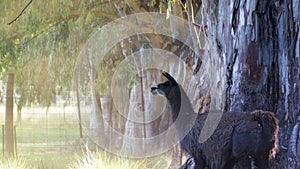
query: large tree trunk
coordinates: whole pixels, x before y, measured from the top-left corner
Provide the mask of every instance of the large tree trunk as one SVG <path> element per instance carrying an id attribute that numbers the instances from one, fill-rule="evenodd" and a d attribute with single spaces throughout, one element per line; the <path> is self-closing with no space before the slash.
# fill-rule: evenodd
<path id="1" fill-rule="evenodd" d="M 231 1 L 219 1 L 203 0 L 197 12 L 203 14 L 195 21 L 205 28 L 212 50 L 215 50 L 218 58 L 220 58 L 221 63 L 217 66 L 213 66 L 213 55 L 194 56 L 193 60 L 202 59 L 202 62 L 194 62 L 193 69 L 195 76 L 191 81 L 190 88 L 193 93 L 189 95 L 194 106 L 202 109 L 209 101 L 211 106 L 219 101 L 213 101 L 214 94 L 207 92 L 208 97 L 198 97 L 200 92 L 198 87 L 193 87 L 203 76 L 202 69 L 194 69 L 200 66 L 210 58 L 207 64 L 214 67 L 212 71 L 225 71 L 226 76 L 222 77 L 209 85 L 215 93 L 221 93 L 225 90 L 226 93 L 224 111 L 233 111 L 237 112 L 250 111 L 257 109 L 273 111 L 279 119 L 280 125 L 279 139 L 280 141 L 280 149 L 276 159 L 272 161 L 271 168 L 300 168 L 299 135 L 299 116 L 300 104 L 298 104 L 300 93 L 299 89 L 300 81 L 299 71 L 300 37 L 299 33 L 300 23 L 299 11 L 300 7 L 300 3 L 295 1 L 274 1 L 270 0 L 262 1 L 257 0 L 251 1 L 243 1 L 239 0 Z M 217 88 L 213 87 L 214 83 L 223 84 L 222 80 L 226 80 L 226 86 Z M 188 1 L 190 7 L 196 6 L 192 1 Z M 193 8 L 189 8 L 190 17 Z"/>
<path id="2" fill-rule="evenodd" d="M 299 136 L 298 125 L 300 105 L 298 104 L 300 95 L 299 90 L 299 68 L 300 64 L 299 57 L 300 49 L 299 42 L 300 38 L 299 31 L 299 2 L 291 1 L 274 1 L 270 0 L 262 1 L 257 0 L 251 1 L 243 1 L 239 0 L 231 1 L 215 1 L 203 1 L 205 23 L 207 27 L 208 37 L 211 41 L 213 46 L 217 48 L 218 54 L 226 68 L 226 110 L 239 112 L 260 109 L 269 110 L 275 112 L 280 122 L 280 131 L 279 135 L 280 143 L 280 152 L 271 168 L 296 168 L 300 167 L 299 154 L 297 148 L 299 144 L 298 138 Z"/>

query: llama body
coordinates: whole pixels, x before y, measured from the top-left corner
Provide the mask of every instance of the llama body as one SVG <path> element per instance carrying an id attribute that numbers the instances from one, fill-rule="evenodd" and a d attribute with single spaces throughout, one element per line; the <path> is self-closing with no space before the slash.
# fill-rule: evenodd
<path id="1" fill-rule="evenodd" d="M 257 111 L 245 113 L 236 113 L 230 112 L 224 113 L 216 129 L 210 138 L 203 143 L 199 143 L 199 139 L 202 127 L 207 116 L 208 112 L 198 115 L 193 127 L 188 134 L 180 141 L 181 147 L 194 158 L 197 168 L 202 168 L 206 165 L 210 168 L 215 169 L 222 168 L 226 169 L 233 168 L 237 161 L 242 158 L 248 158 L 249 155 L 254 159 L 255 165 L 259 168 L 264 169 L 268 168 L 268 161 L 270 156 L 276 151 L 277 137 L 267 137 L 261 125 L 262 121 L 258 121 L 257 116 L 268 116 L 273 121 L 273 116 L 271 112 L 257 110 Z"/>
<path id="2" fill-rule="evenodd" d="M 276 151 L 277 145 L 278 124 L 277 120 L 272 112 L 258 110 L 253 112 L 239 113 L 227 112 L 223 114 L 218 126 L 210 138 L 203 143 L 199 142 L 200 133 L 209 112 L 198 114 L 194 113 L 193 108 L 188 97 L 181 87 L 172 76 L 167 73 L 162 74 L 169 80 L 151 88 L 152 93 L 164 95 L 167 99 L 171 107 L 172 118 L 175 123 L 179 138 L 182 138 L 180 142 L 182 148 L 194 158 L 195 164 L 195 168 L 200 169 L 204 168 L 206 166 L 211 169 L 228 169 L 233 168 L 236 162 L 241 159 L 250 156 L 252 157 L 257 167 L 261 169 L 267 169 L 270 156 L 274 155 Z"/>

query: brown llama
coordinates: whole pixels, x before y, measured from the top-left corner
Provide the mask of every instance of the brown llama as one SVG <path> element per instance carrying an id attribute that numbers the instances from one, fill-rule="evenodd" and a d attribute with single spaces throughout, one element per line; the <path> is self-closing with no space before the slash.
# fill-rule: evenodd
<path id="1" fill-rule="evenodd" d="M 176 129 L 179 136 L 182 149 L 192 156 L 195 164 L 195 169 L 202 169 L 206 167 L 210 169 L 228 169 L 233 168 L 237 161 L 250 157 L 252 158 L 256 167 L 260 169 L 265 169 L 269 168 L 269 159 L 276 154 L 278 141 L 277 135 L 279 130 L 278 121 L 272 112 L 259 110 L 251 112 L 238 113 L 228 112 L 224 112 L 216 129 L 209 139 L 202 143 L 199 142 L 200 133 L 209 112 L 199 114 L 195 113 L 188 97 L 182 88 L 170 74 L 164 72 L 163 74 L 168 80 L 150 88 L 153 95 L 159 94 L 166 97 L 171 107 L 171 113 L 173 122 L 177 121 L 175 124 Z M 182 120 L 177 120 L 179 116 L 185 118 Z M 188 132 L 185 131 L 189 128 Z M 249 164 L 250 169 L 251 164 Z"/>

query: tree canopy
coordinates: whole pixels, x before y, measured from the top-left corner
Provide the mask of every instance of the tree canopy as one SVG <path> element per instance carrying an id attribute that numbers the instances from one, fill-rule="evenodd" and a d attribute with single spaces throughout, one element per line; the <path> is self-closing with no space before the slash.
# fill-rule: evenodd
<path id="1" fill-rule="evenodd" d="M 123 1 L 117 0 L 113 1 L 99 0 L 80 1 L 64 0 L 55 0 L 27 1 L 5 0 L 0 2 L 0 14 L 2 17 L 0 31 L 1 36 L 0 39 L 0 78 L 5 81 L 7 73 L 14 73 L 16 78 L 16 83 L 15 85 L 17 93 L 21 96 L 19 106 L 29 103 L 36 102 L 45 106 L 49 106 L 52 99 L 56 93 L 70 91 L 72 83 L 73 71 L 79 51 L 92 33 L 100 29 L 105 24 L 121 16 L 137 12 L 142 12 L 146 9 L 156 11 L 165 11 L 169 10 L 170 3 L 177 3 L 176 1 L 158 1 L 152 0 L 148 2 L 130 1 Z M 182 4 L 179 0 L 178 4 Z"/>

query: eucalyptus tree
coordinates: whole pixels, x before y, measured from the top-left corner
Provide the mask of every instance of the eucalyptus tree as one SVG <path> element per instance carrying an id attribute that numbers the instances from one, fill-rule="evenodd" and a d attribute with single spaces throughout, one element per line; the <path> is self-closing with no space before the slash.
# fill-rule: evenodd
<path id="1" fill-rule="evenodd" d="M 7 73 L 15 73 L 15 92 L 19 98 L 18 103 L 17 101 L 19 112 L 24 105 L 33 103 L 49 107 L 56 94 L 68 96 L 68 92 L 72 90 L 73 71 L 79 50 L 88 38 L 90 34 L 107 22 L 117 17 L 114 13 L 114 9 L 106 7 L 112 4 L 108 2 L 88 1 L 64 1 L 60 0 L 46 1 L 31 1 L 27 4 L 19 1 L 7 1 L 5 0 L 0 2 L 1 14 L 1 25 L 0 32 L 1 36 L 0 41 L 0 54 L 1 58 L 0 67 L 0 71 L 1 79 L 5 81 Z M 22 10 L 22 15 L 18 16 Z"/>

